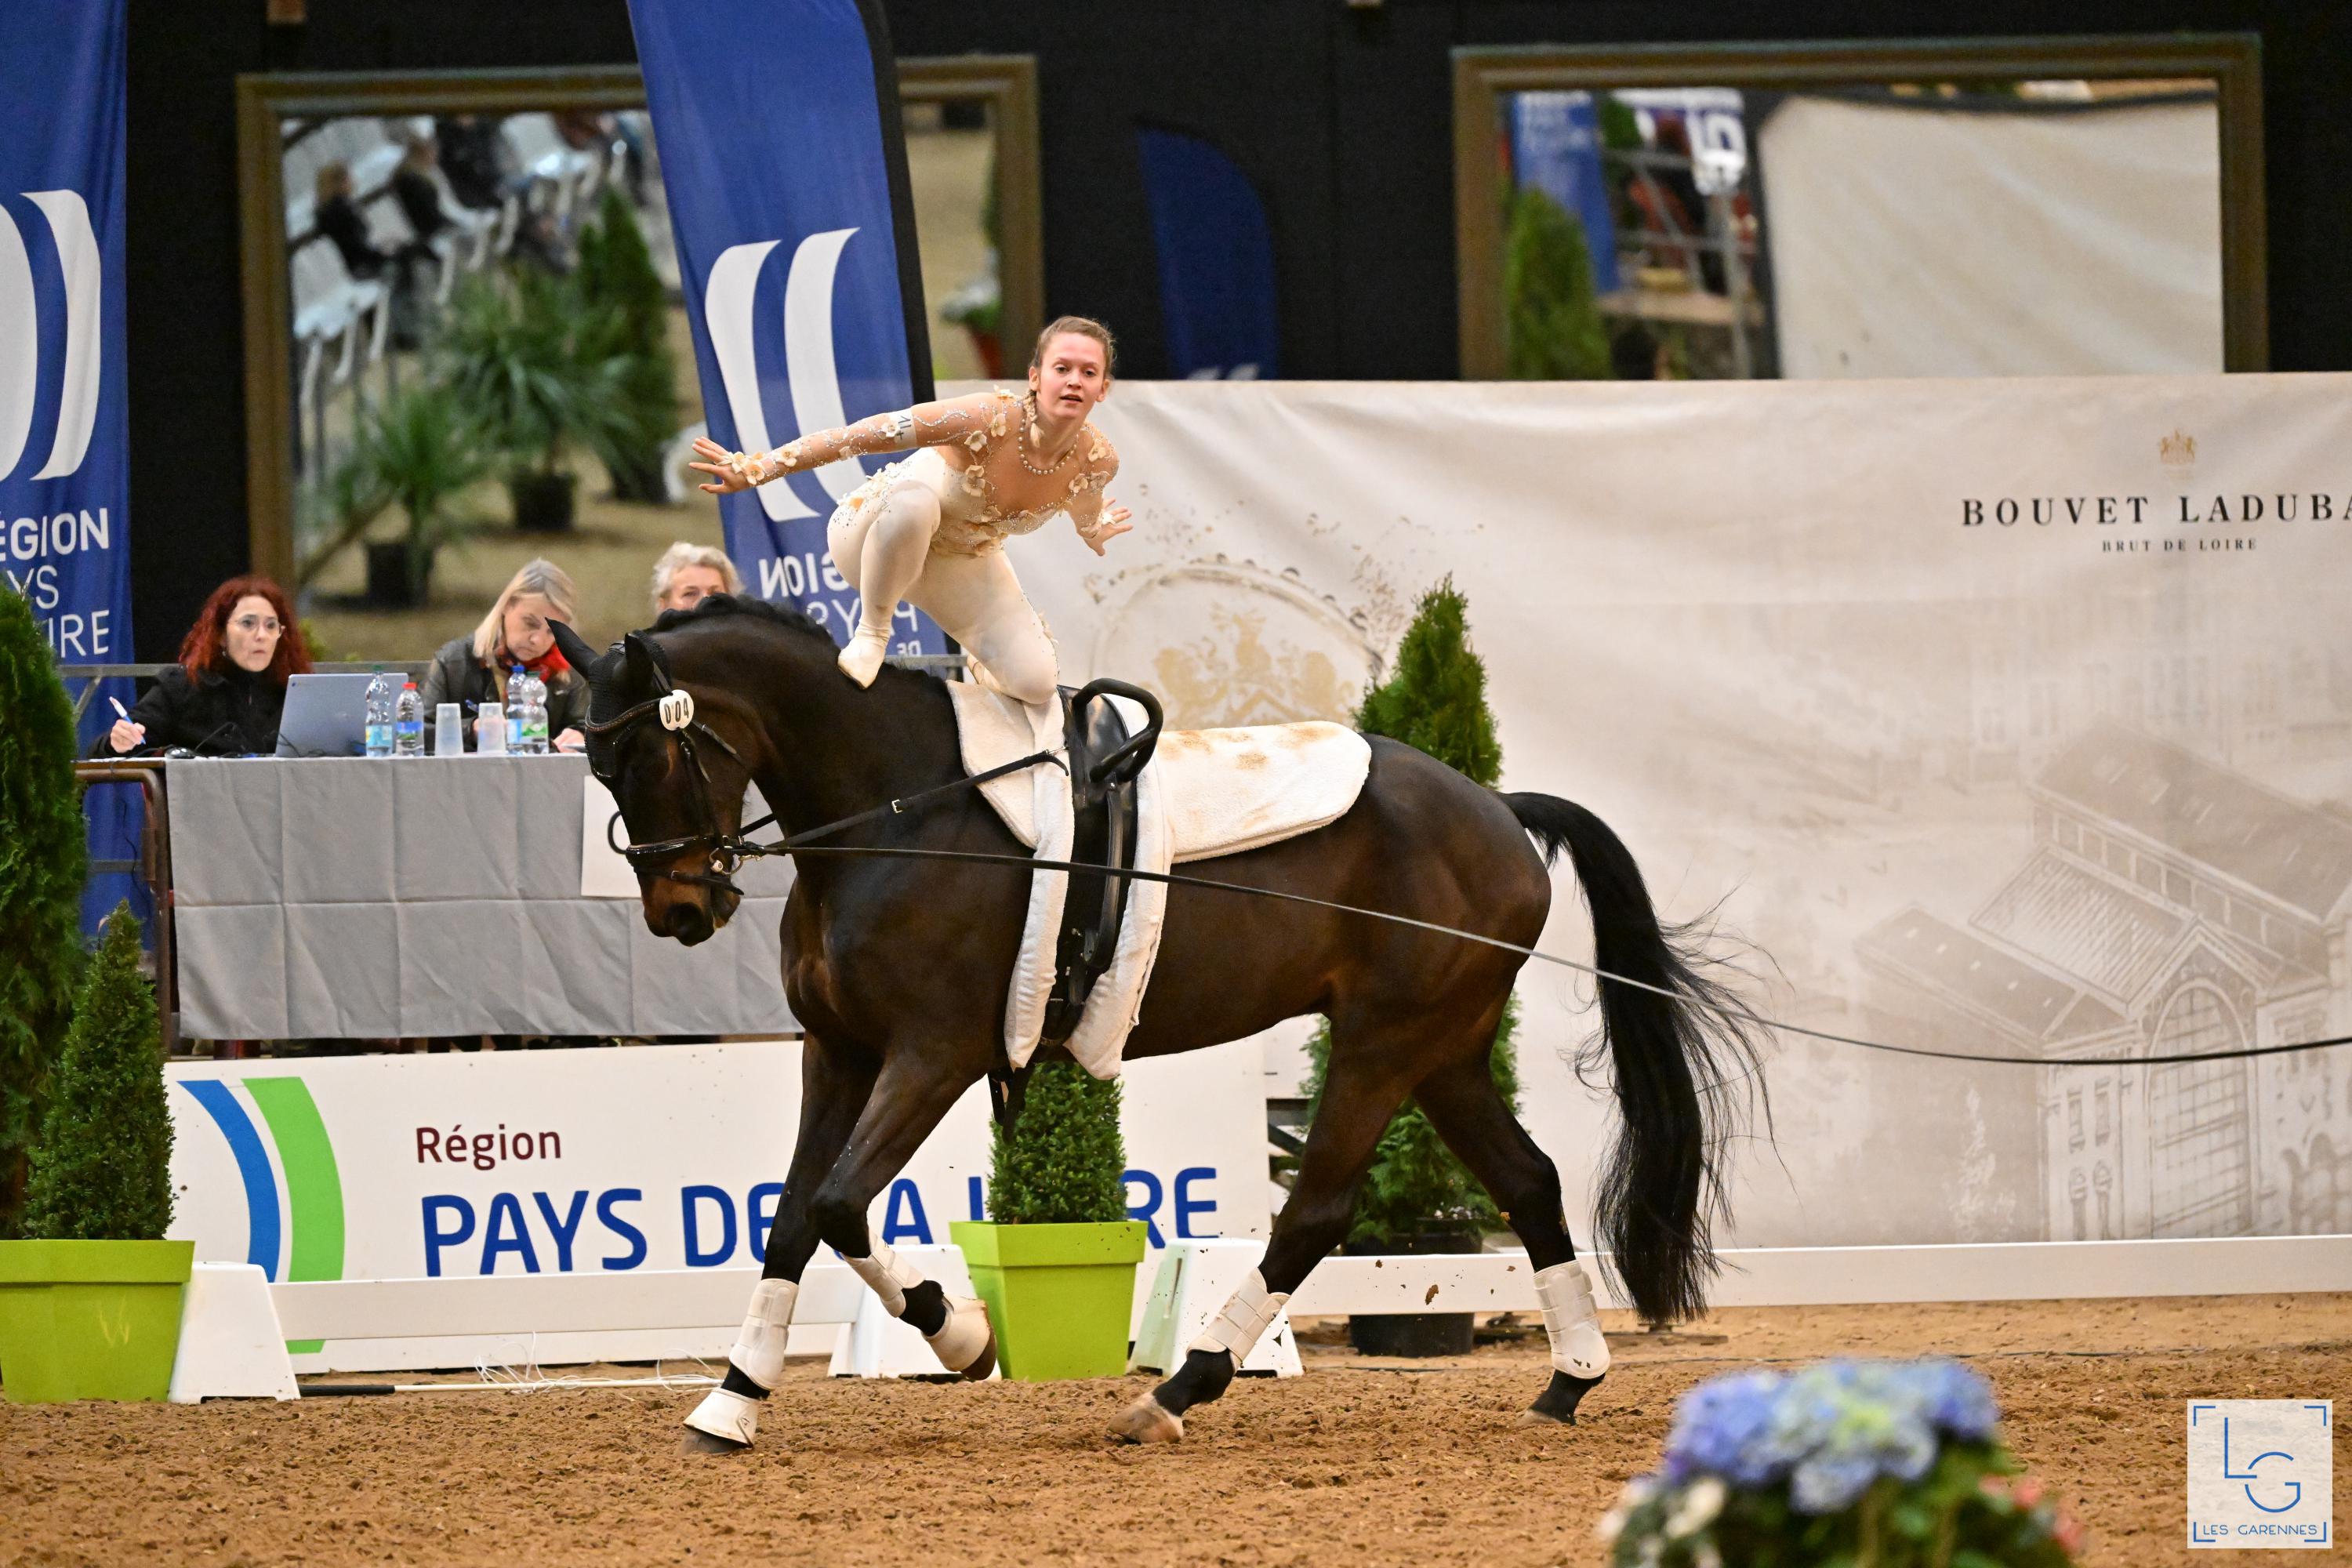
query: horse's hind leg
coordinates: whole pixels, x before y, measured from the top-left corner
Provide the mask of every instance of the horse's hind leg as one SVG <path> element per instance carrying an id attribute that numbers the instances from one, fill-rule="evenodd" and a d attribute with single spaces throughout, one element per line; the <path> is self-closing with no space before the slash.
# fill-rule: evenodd
<path id="1" fill-rule="evenodd" d="M 783 1191 L 764 1251 L 762 1275 L 730 1357 L 727 1377 L 686 1419 L 689 1451 L 729 1452 L 747 1447 L 755 1434 L 759 1405 L 782 1381 L 785 1345 L 801 1277 L 817 1242 L 809 1215 L 812 1196 L 839 1158 L 876 1086 L 877 1064 L 874 1057 L 811 1034 L 803 1046 L 801 1121 Z"/>
<path id="2" fill-rule="evenodd" d="M 1611 1363 L 1589 1278 L 1576 1258 L 1564 1219 L 1560 1184 L 1555 1166 L 1516 1119 L 1494 1080 L 1485 1054 L 1474 1061 L 1452 1063 L 1433 1073 L 1415 1089 L 1415 1100 L 1435 1130 L 1487 1190 L 1528 1251 L 1551 1353 L 1553 1372 L 1549 1385 L 1522 1418 L 1523 1424 L 1573 1423 L 1577 1405 L 1599 1382 Z"/>
<path id="3" fill-rule="evenodd" d="M 1112 1436 L 1134 1442 L 1170 1441 L 1181 1436 L 1186 1410 L 1221 1396 L 1255 1344 L 1313 1268 L 1342 1240 L 1352 1224 L 1358 1191 L 1381 1135 L 1429 1058 L 1409 1032 L 1382 1026 L 1381 1041 L 1366 1042 L 1361 1026 L 1353 1030 L 1334 1025 L 1334 1046 L 1324 1093 L 1307 1142 L 1292 1194 L 1276 1218 L 1263 1263 L 1229 1302 L 1221 1317 L 1190 1347 L 1184 1363 L 1173 1375 L 1134 1402 L 1115 1423 Z"/>

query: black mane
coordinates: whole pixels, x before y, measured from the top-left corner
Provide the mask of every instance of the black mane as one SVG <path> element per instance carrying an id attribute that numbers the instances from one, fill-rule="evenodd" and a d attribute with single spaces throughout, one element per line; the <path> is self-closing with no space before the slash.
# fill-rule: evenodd
<path id="1" fill-rule="evenodd" d="M 658 634 L 689 626 L 709 619 L 732 616 L 743 616 L 771 623 L 796 635 L 809 637 L 822 644 L 828 652 L 837 652 L 839 646 L 830 630 L 803 612 L 762 598 L 720 593 L 707 595 L 689 608 L 663 610 L 648 631 Z M 885 665 L 897 677 L 909 677 L 937 685 L 942 679 L 929 670 Z"/>
<path id="2" fill-rule="evenodd" d="M 708 595 L 689 608 L 663 610 L 650 630 L 662 633 L 710 617 L 730 615 L 746 615 L 769 621 L 795 632 L 835 645 L 832 635 L 804 613 L 764 599 L 720 593 Z"/>

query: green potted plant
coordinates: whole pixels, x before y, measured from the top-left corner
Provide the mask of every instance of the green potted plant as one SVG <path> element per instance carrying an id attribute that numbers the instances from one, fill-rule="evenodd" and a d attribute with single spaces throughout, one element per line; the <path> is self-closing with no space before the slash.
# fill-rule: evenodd
<path id="1" fill-rule="evenodd" d="M 401 507 L 407 525 L 400 538 L 366 544 L 366 599 L 373 607 L 404 608 L 425 603 L 436 554 L 442 545 L 471 531 L 473 523 L 451 509 L 456 496 L 485 475 L 490 463 L 459 402 L 444 388 L 429 384 L 406 390 L 370 411 L 362 420 L 353 455 L 337 479 L 335 492 L 352 498 L 354 510 L 378 513 L 388 504 Z"/>
<path id="2" fill-rule="evenodd" d="M 1013 1125 L 994 1128 L 987 1221 L 951 1221 L 950 1237 L 962 1250 L 976 1292 L 987 1306 L 1005 1377 L 1028 1381 L 1118 1376 L 1126 1372 L 1137 1267 L 1146 1249 L 1147 1225 L 1127 1217 L 1118 1081 L 1096 1079 L 1075 1064 L 1058 1060 L 1035 1067 Z"/>
<path id="3" fill-rule="evenodd" d="M 1505 295 L 1507 305 L 1507 375 L 1513 379 L 1552 380 L 1612 379 L 1608 334 L 1600 311 L 1587 237 L 1580 220 L 1547 193 L 1528 187 L 1509 195 L 1505 248 Z"/>
<path id="4" fill-rule="evenodd" d="M 108 918 L 81 990 L 33 1155 L 24 1217 L 25 1238 L 0 1242 L 0 1387 L 13 1403 L 44 1403 L 78 1399 L 161 1400 L 166 1396 L 177 1346 L 183 1298 L 192 1267 L 193 1242 L 163 1239 L 172 1216 L 169 1163 L 173 1134 L 165 1099 L 159 1022 L 152 987 L 140 973 L 140 924 L 124 903 Z"/>
<path id="5" fill-rule="evenodd" d="M 1500 775 L 1501 751 L 1486 698 L 1484 664 L 1469 645 L 1465 600 L 1448 579 L 1424 595 L 1400 647 L 1395 670 L 1385 683 L 1368 690 L 1355 718 L 1360 731 L 1399 739 L 1453 766 L 1478 784 L 1492 785 Z M 1416 1105 L 1408 1101 L 1383 1133 L 1364 1183 L 1346 1250 L 1361 1254 L 1453 1253 L 1479 1251 L 1486 1234 L 1506 1223 L 1485 1190 L 1448 1149 Z M 1375 1355 L 1466 1354 L 1474 1346 L 1472 1313 L 1369 1314 L 1351 1319 L 1350 1335 L 1358 1350 Z M 1507 1103 L 1517 1105 L 1513 1041 L 1518 1007 L 1507 1002 L 1489 1065 Z M 1329 1048 L 1328 1024 L 1308 1044 L 1310 1111 L 1319 1104 Z"/>
<path id="6" fill-rule="evenodd" d="M 596 221 L 582 232 L 574 280 L 592 328 L 585 335 L 582 352 L 614 384 L 617 419 L 599 423 L 586 439 L 610 477 L 615 500 L 659 504 L 668 499 L 663 467 L 665 451 L 679 427 L 675 357 L 668 340 L 668 310 L 664 288 L 634 212 L 616 186 L 605 187 Z"/>
<path id="7" fill-rule="evenodd" d="M 506 459 L 506 479 L 518 530 L 559 532 L 572 526 L 576 479 L 565 463 L 573 442 L 593 446 L 625 424 L 618 395 L 621 369 L 591 350 L 607 330 L 603 312 L 586 309 L 574 287 L 527 266 L 473 278 L 455 295 L 439 343 L 442 377 L 489 447 Z"/>
<path id="8" fill-rule="evenodd" d="M 74 771 L 77 751 L 74 712 L 28 599 L 16 592 L 0 592 L 0 713 L 7 714 L 5 742 L 0 742 L 0 1241 L 16 1236 L 24 1201 L 26 1159 L 59 1046 L 67 1031 L 81 962 L 80 906 L 87 868 L 86 832 Z"/>

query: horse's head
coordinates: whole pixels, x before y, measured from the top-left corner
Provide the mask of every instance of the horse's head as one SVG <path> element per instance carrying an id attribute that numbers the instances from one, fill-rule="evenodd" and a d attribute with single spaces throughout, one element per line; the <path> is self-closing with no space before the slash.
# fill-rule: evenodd
<path id="1" fill-rule="evenodd" d="M 557 646 L 590 684 L 587 753 L 592 771 L 611 791 L 625 825 L 646 924 L 653 932 L 693 946 L 708 939 L 733 915 L 742 897 L 729 879 L 734 862 L 722 847 L 739 832 L 753 750 L 753 728 L 724 693 L 673 680 L 667 654 L 653 637 L 633 632 L 614 648 L 599 656 L 567 624 L 551 621 Z"/>

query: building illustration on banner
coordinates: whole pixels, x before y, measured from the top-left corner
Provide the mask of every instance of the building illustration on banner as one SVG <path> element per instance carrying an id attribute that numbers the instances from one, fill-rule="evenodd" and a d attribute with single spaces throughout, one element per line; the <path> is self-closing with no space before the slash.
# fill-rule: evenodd
<path id="1" fill-rule="evenodd" d="M 2024 782 L 2032 807 L 2031 842 L 2011 878 L 1964 921 L 1910 906 L 1864 934 L 1855 944 L 1883 1016 L 1947 1020 L 1951 1037 L 2057 1059 L 2208 1054 L 2320 1038 L 2340 1024 L 2341 999 L 2352 986 L 2352 823 L 2138 729 L 2103 720 L 2078 732 Z M 2327 1052 L 2256 1059 L 2042 1069 L 2038 1091 L 2043 1235 L 2049 1240 L 2352 1232 L 2352 1112 L 2344 1067 Z"/>

